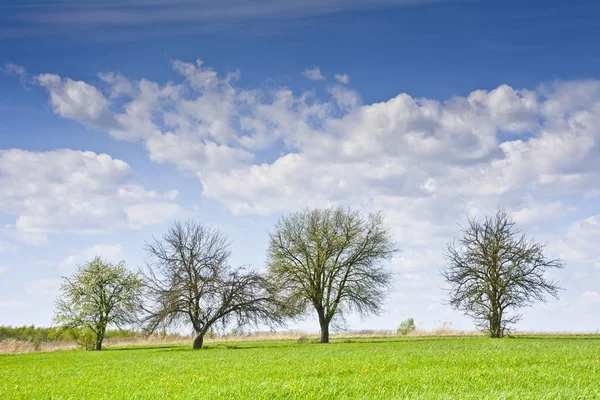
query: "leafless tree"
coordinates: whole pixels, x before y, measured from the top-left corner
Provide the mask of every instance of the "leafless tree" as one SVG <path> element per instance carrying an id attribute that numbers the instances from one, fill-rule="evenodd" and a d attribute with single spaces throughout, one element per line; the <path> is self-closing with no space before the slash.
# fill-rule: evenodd
<path id="1" fill-rule="evenodd" d="M 398 251 L 381 213 L 370 214 L 366 218 L 360 211 L 341 208 L 317 209 L 302 211 L 280 218 L 270 235 L 268 254 L 269 277 L 277 286 L 287 305 L 299 315 L 304 314 L 310 305 L 314 308 L 319 320 L 321 331 L 321 343 L 327 343 L 329 339 L 329 327 L 334 316 L 350 311 L 355 311 L 362 315 L 378 314 L 392 279 L 391 272 L 383 265 L 383 261 L 391 258 Z"/>
<path id="2" fill-rule="evenodd" d="M 462 237 L 449 244 L 445 253 L 447 264 L 442 270 L 442 274 L 449 286 L 450 305 L 474 319 L 477 326 L 486 331 L 494 338 L 503 337 L 510 327 L 522 317 L 514 312 L 520 308 L 532 305 L 536 301 L 545 301 L 546 293 L 556 298 L 560 289 L 557 283 L 545 277 L 546 270 L 554 268 L 563 268 L 563 263 L 558 259 L 547 259 L 543 254 L 545 246 L 533 239 L 529 239 L 517 229 L 511 216 L 499 208 L 494 216 L 485 218 L 483 222 L 470 218 L 467 227 L 462 229 Z"/>
<path id="3" fill-rule="evenodd" d="M 193 345 L 194 350 L 202 347 L 204 336 L 217 322 L 224 326 L 230 323 L 245 324 L 255 324 L 262 321 L 270 322 L 279 320 L 268 281 L 260 274 L 245 267 L 232 268 L 228 263 L 231 254 L 230 243 L 222 233 L 215 229 L 208 228 L 189 220 L 187 223 L 175 222 L 161 239 L 154 239 L 144 247 L 149 255 L 145 271 L 143 271 L 147 302 L 144 308 L 146 314 L 143 320 L 146 331 L 151 332 L 171 326 L 190 323 L 196 335 Z"/>

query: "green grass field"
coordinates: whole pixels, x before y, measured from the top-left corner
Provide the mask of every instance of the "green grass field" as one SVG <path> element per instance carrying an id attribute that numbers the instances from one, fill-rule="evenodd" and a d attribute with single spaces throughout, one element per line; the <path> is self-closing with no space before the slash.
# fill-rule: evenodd
<path id="1" fill-rule="evenodd" d="M 0 399 L 97 399 L 112 398 L 135 399 L 228 399 L 232 398 L 263 399 L 317 398 L 322 399 L 356 398 L 363 399 L 395 398 L 422 399 L 600 399 L 600 337 L 552 337 L 548 336 L 496 340 L 480 337 L 427 337 L 385 338 L 338 340 L 326 345 L 293 341 L 269 341 L 209 343 L 206 349 L 195 351 L 180 345 L 144 347 L 109 348 L 100 352 L 69 351 L 0 356 Z"/>

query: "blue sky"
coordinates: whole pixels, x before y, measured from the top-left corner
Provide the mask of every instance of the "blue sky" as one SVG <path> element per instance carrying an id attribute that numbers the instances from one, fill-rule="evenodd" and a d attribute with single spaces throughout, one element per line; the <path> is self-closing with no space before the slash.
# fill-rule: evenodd
<path id="1" fill-rule="evenodd" d="M 548 254 L 562 258 L 568 266 L 554 276 L 566 287 L 560 299 L 525 310 L 519 330 L 600 330 L 596 311 L 600 302 L 600 208 L 600 52 L 600 3 L 589 1 L 421 1 L 417 0 L 339 1 L 189 1 L 131 0 L 123 2 L 13 1 L 0 4 L 0 226 L 0 324 L 49 324 L 60 278 L 99 252 L 134 269 L 144 263 L 143 242 L 158 234 L 175 218 L 192 218 L 221 228 L 235 240 L 234 263 L 263 268 L 268 231 L 279 215 L 306 207 L 344 205 L 384 211 L 403 252 L 391 265 L 397 279 L 383 315 L 365 320 L 349 318 L 349 327 L 391 329 L 409 316 L 429 330 L 446 321 L 461 329 L 472 329 L 472 322 L 446 307 L 439 274 L 444 245 L 454 237 L 467 215 L 487 215 L 499 205 L 512 212 L 522 229 L 546 242 Z M 310 318 L 298 327 L 314 329 Z"/>

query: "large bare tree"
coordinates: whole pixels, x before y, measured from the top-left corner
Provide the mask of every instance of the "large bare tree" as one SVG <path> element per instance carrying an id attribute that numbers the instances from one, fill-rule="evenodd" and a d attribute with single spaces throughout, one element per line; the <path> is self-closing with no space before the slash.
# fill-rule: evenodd
<path id="1" fill-rule="evenodd" d="M 545 301 L 545 295 L 557 296 L 560 288 L 556 282 L 545 277 L 547 269 L 563 268 L 563 263 L 558 259 L 549 259 L 544 256 L 544 244 L 528 238 L 517 229 L 511 216 L 499 208 L 493 217 L 486 217 L 483 222 L 469 217 L 468 226 L 462 229 L 462 237 L 449 244 L 445 253 L 447 264 L 442 270 L 442 274 L 449 286 L 450 305 L 474 319 L 477 326 L 486 331 L 494 338 L 502 337 L 521 316 L 514 312 L 520 308 L 532 305 L 535 301 Z"/>
<path id="2" fill-rule="evenodd" d="M 218 323 L 224 326 L 229 323 L 242 324 L 277 321 L 278 317 L 268 281 L 260 274 L 245 267 L 231 267 L 228 262 L 231 255 L 230 242 L 220 231 L 205 227 L 192 221 L 184 223 L 175 222 L 160 239 L 155 238 L 144 246 L 149 256 L 144 274 L 146 294 L 145 316 L 143 320 L 146 330 L 150 332 L 179 324 L 191 325 L 196 335 L 193 345 L 194 350 L 202 347 L 204 337 L 211 327 Z"/>
<path id="3" fill-rule="evenodd" d="M 107 326 L 112 324 L 118 327 L 135 322 L 142 288 L 142 280 L 137 274 L 127 270 L 124 262 L 113 264 L 99 257 L 95 258 L 83 266 L 79 266 L 72 276 L 64 277 L 60 290 L 61 295 L 57 301 L 54 322 L 64 328 L 82 328 L 92 333 L 94 341 L 94 350 L 101 350 Z"/>
<path id="4" fill-rule="evenodd" d="M 355 311 L 362 315 L 377 314 L 381 309 L 383 301 L 392 281 L 391 271 L 382 263 L 396 253 L 397 249 L 381 213 L 375 213 L 365 216 L 360 211 L 340 208 L 305 210 L 280 218 L 270 235 L 268 254 L 269 277 L 277 286 L 287 305 L 295 310 L 298 315 L 306 312 L 309 307 L 314 308 L 318 317 L 321 331 L 321 343 L 327 343 L 329 339 L 329 327 L 333 318 L 348 311 Z"/>

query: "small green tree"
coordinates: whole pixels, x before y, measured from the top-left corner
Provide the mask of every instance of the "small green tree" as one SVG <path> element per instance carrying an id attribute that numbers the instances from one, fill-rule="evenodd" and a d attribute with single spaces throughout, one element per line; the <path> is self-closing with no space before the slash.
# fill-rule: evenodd
<path id="1" fill-rule="evenodd" d="M 408 318 L 408 319 L 400 323 L 397 329 L 397 333 L 401 334 L 402 335 L 407 335 L 407 334 L 416 330 L 416 327 L 413 318 Z"/>
<path id="2" fill-rule="evenodd" d="M 76 334 L 76 341 L 78 345 L 86 350 L 94 350 L 96 347 L 97 337 L 96 333 L 86 326 L 85 328 L 77 329 Z"/>
<path id="3" fill-rule="evenodd" d="M 63 328 L 67 329 L 80 328 L 93 334 L 94 350 L 101 350 L 107 326 L 111 324 L 119 327 L 134 321 L 142 289 L 143 282 L 137 274 L 127 270 L 124 261 L 114 265 L 98 256 L 91 261 L 79 267 L 71 277 L 63 277 L 63 282 L 60 289 L 61 295 L 57 301 L 54 322 Z"/>

